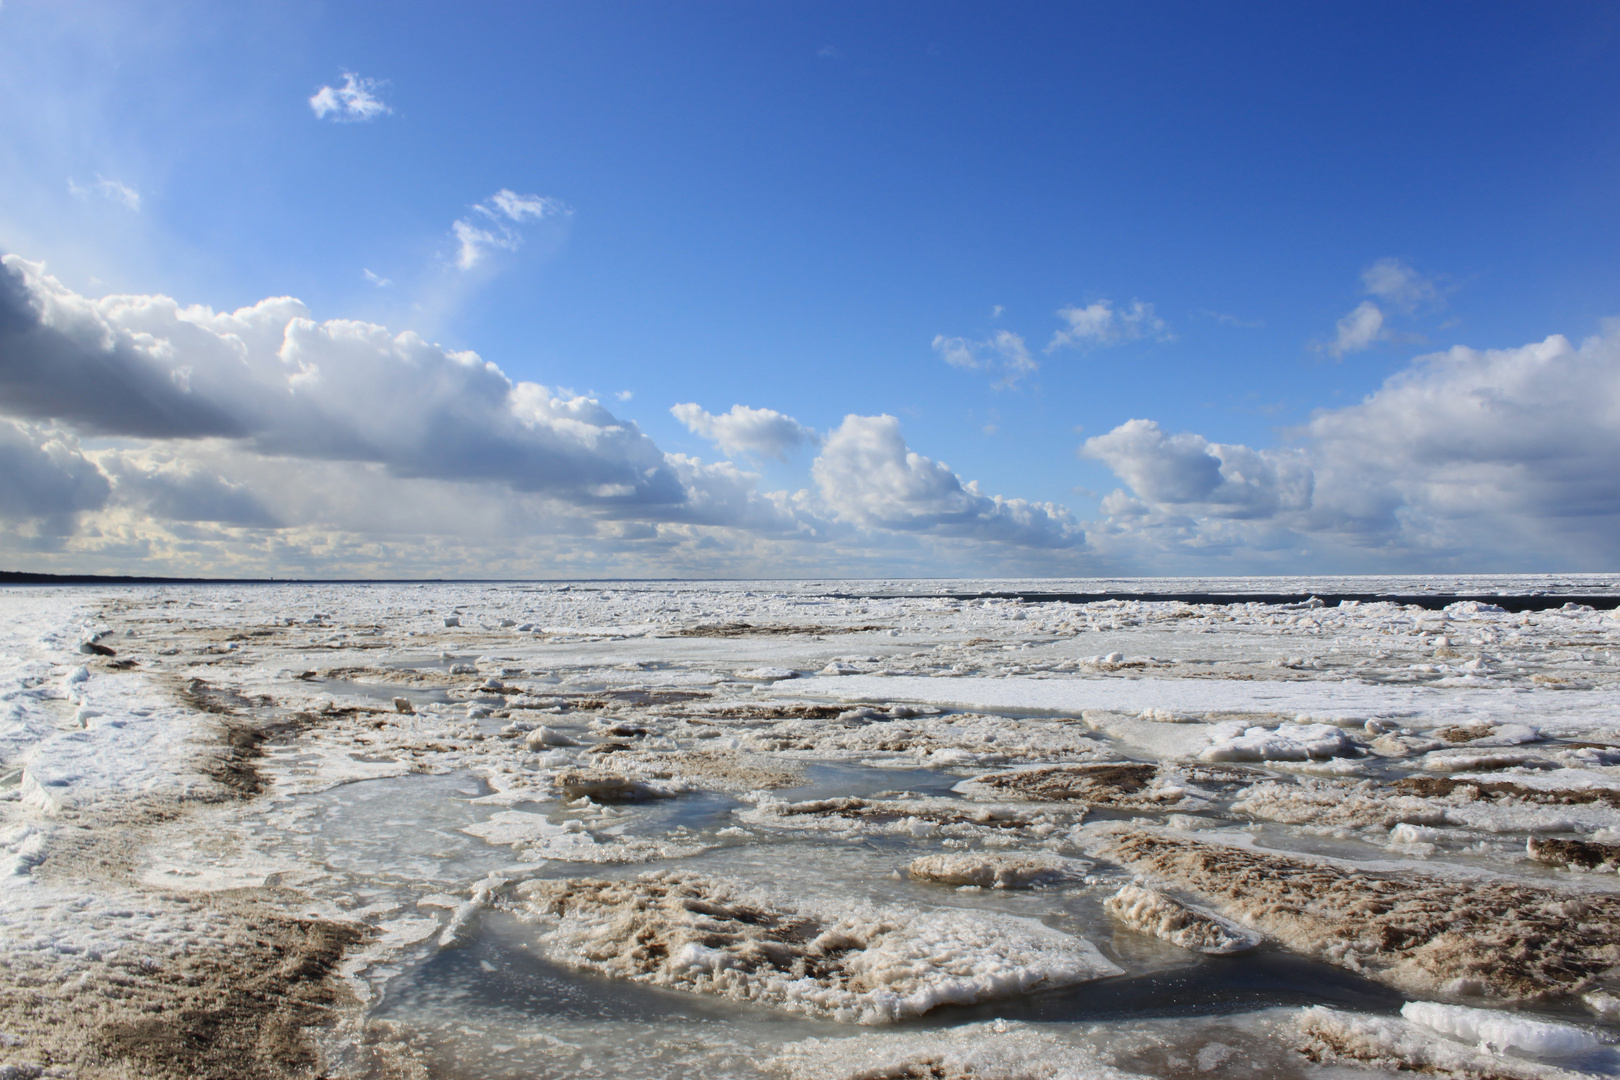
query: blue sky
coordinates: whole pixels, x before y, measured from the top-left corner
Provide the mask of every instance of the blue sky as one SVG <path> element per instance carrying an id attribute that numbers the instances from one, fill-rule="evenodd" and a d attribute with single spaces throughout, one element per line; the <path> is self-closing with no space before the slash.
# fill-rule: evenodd
<path id="1" fill-rule="evenodd" d="M 561 563 L 624 572 L 739 573 L 782 564 L 809 572 L 1186 572 L 1610 569 L 1616 493 L 1601 480 L 1615 440 L 1615 332 L 1602 321 L 1620 314 L 1619 8 L 1587 4 L 792 4 L 228 5 L 5 1 L 0 14 L 0 250 L 38 265 L 73 296 L 163 295 L 223 312 L 295 295 L 313 320 L 364 320 L 482 356 L 515 382 L 591 396 L 663 453 L 737 462 L 755 499 L 805 490 L 792 526 L 601 506 L 482 463 L 451 472 L 372 452 L 305 454 L 286 441 L 179 429 L 160 434 L 0 387 L 0 403 L 34 456 L 55 437 L 102 502 L 12 494 L 16 562 L 67 568 L 207 567 L 468 573 L 467 560 L 533 573 Z M 267 458 L 464 487 L 447 500 L 550 492 L 522 518 L 445 546 L 442 526 L 394 525 L 388 539 L 328 508 L 297 506 L 256 472 Z M 1409 461 L 1384 452 L 1424 397 L 1511 401 L 1515 427 L 1544 432 L 1503 457 L 1487 433 L 1410 436 Z M 796 444 L 719 445 L 669 411 L 679 404 L 777 410 L 812 432 Z M 154 477 L 202 471 L 260 508 L 240 520 L 175 509 Z M 895 416 L 906 450 L 886 459 L 874 427 L 823 443 L 849 416 Z M 979 496 L 1062 505 L 1023 533 Z M 1556 372 L 1531 378 L 1529 348 L 1555 334 L 1571 343 Z M 886 463 L 900 470 L 884 491 L 849 486 Z M 827 480 L 857 443 L 869 451 L 841 485 Z M 1381 489 L 1346 493 L 1344 481 L 1377 467 Z M 351 84 L 376 104 L 349 116 L 340 91 Z M 1442 365 L 1415 359 L 1457 346 L 1477 351 Z M 455 223 L 486 234 L 466 256 Z M 1568 398 L 1522 393 L 1554 380 Z"/>

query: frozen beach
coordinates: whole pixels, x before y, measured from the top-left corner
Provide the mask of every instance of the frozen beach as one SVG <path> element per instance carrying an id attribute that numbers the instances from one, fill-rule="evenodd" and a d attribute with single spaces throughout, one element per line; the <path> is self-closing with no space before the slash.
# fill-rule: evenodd
<path id="1" fill-rule="evenodd" d="M 12 587 L 0 596 L 0 1077 L 62 1076 L 999 1078 L 1397 1075 L 1536 1077 L 1620 1074 L 1620 616 L 1615 578 L 1566 577 L 1057 582 L 871 581 Z M 1192 598 L 1095 600 L 1118 591 Z"/>

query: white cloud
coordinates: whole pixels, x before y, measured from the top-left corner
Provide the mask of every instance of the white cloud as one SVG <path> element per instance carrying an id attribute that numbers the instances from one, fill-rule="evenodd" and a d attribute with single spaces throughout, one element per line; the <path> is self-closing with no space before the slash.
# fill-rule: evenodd
<path id="1" fill-rule="evenodd" d="M 452 230 L 458 242 L 457 265 L 464 270 L 469 270 L 481 262 L 492 249 L 515 250 L 522 244 L 522 235 L 515 226 L 534 223 L 550 218 L 567 216 L 573 212 L 559 200 L 538 195 L 521 195 L 508 189 L 501 189 L 488 199 L 472 206 L 473 215 L 454 221 Z"/>
<path id="2" fill-rule="evenodd" d="M 1365 350 L 1377 341 L 1387 338 L 1389 334 L 1385 327 L 1385 319 L 1382 310 L 1371 301 L 1363 301 L 1351 312 L 1337 322 L 1335 340 L 1327 347 L 1327 351 L 1336 358 L 1352 352 Z"/>
<path id="3" fill-rule="evenodd" d="M 1211 443 L 1196 434 L 1165 435 L 1157 423 L 1149 420 L 1130 420 L 1106 434 L 1088 439 L 1082 449 L 1083 456 L 1104 462 L 1146 501 L 1185 512 L 1233 518 L 1269 517 L 1286 510 L 1303 509 L 1311 504 L 1312 476 L 1309 465 L 1298 451 L 1256 451 L 1241 445 Z"/>
<path id="4" fill-rule="evenodd" d="M 1018 334 L 1001 329 L 984 341 L 974 341 L 961 337 L 938 335 L 933 339 L 932 347 L 947 364 L 962 370 L 999 370 L 1003 377 L 995 384 L 999 387 L 1013 386 L 1020 379 L 1038 370 L 1040 365 L 1030 355 L 1024 339 Z"/>
<path id="5" fill-rule="evenodd" d="M 768 408 L 757 409 L 737 404 L 726 414 L 710 414 L 694 403 L 681 403 L 672 407 L 670 412 L 691 431 L 717 444 L 723 452 L 734 455 L 747 454 L 784 460 L 790 452 L 806 445 L 815 445 L 819 440 L 814 430 L 801 424 L 793 418 Z"/>
<path id="6" fill-rule="evenodd" d="M 1200 313 L 1224 325 L 1245 329 L 1256 329 L 1261 328 L 1265 325 L 1263 320 L 1258 319 L 1250 320 L 1227 314 L 1207 309 L 1201 309 Z"/>
<path id="7" fill-rule="evenodd" d="M 88 185 L 80 185 L 70 177 L 67 182 L 68 191 L 77 198 L 88 199 L 90 195 L 94 194 L 119 203 L 134 211 L 140 211 L 141 196 L 136 190 L 119 181 L 103 177 L 98 174 L 96 182 Z"/>
<path id="8" fill-rule="evenodd" d="M 0 519 L 21 520 L 56 517 L 99 508 L 105 504 L 112 488 L 97 466 L 85 457 L 71 434 L 0 419 Z"/>
<path id="9" fill-rule="evenodd" d="M 1364 292 L 1401 311 L 1411 313 L 1422 305 L 1436 305 L 1442 302 L 1441 292 L 1435 281 L 1420 274 L 1404 261 L 1397 258 L 1384 258 L 1367 267 L 1362 274 Z M 1334 340 L 1321 348 L 1336 358 L 1367 349 L 1378 342 L 1397 340 L 1399 336 L 1389 326 L 1387 310 L 1370 300 L 1365 300 L 1336 323 Z M 1406 340 L 1422 340 L 1422 337 L 1407 337 Z"/>
<path id="10" fill-rule="evenodd" d="M 392 285 L 391 279 L 386 278 L 366 268 L 362 268 L 362 275 L 365 280 L 379 288 L 385 288 Z"/>
<path id="11" fill-rule="evenodd" d="M 1105 299 L 1084 307 L 1070 306 L 1060 309 L 1056 314 L 1069 325 L 1056 332 L 1045 350 L 1048 354 L 1061 347 L 1091 348 L 1111 346 L 1134 340 L 1147 339 L 1164 341 L 1173 339 L 1173 335 L 1165 322 L 1154 313 L 1153 304 L 1136 300 L 1127 308 L 1115 309 L 1111 301 Z"/>
<path id="12" fill-rule="evenodd" d="M 261 454 L 377 463 L 397 475 L 498 482 L 517 490 L 544 491 L 582 504 L 679 503 L 682 487 L 649 438 L 589 398 L 559 396 L 538 384 L 513 381 L 474 354 L 448 351 L 409 332 L 396 335 L 377 325 L 339 320 L 317 323 L 297 300 L 277 298 L 228 314 L 180 306 L 164 296 L 116 296 L 97 301 L 81 297 L 16 256 L 4 256 L 0 284 L 0 409 L 29 419 L 54 419 L 97 434 L 174 440 L 220 437 L 240 442 Z"/>
<path id="13" fill-rule="evenodd" d="M 1577 347 L 1560 335 L 1516 349 L 1476 350 L 1461 347 L 1419 358 L 1358 405 L 1320 412 L 1294 435 L 1295 449 L 1263 450 L 1209 443 L 1195 435 L 1166 436 L 1148 421 L 1133 421 L 1086 443 L 1083 453 L 1106 462 L 1134 491 L 1145 513 L 1163 529 L 1180 521 L 1178 545 L 1255 544 L 1283 534 L 1378 559 L 1380 568 L 1499 565 L 1512 569 L 1609 569 L 1620 559 L 1620 323 L 1619 321 Z M 1121 518 L 1112 524 L 1131 536 L 1145 532 Z"/>
<path id="14" fill-rule="evenodd" d="M 893 417 L 849 417 L 812 467 L 812 490 L 763 493 L 753 471 L 661 451 L 639 428 L 594 399 L 511 379 L 478 357 L 368 323 L 313 319 L 302 303 L 282 296 L 228 313 L 140 294 L 89 299 L 66 288 L 38 265 L 0 256 L 0 518 L 0 551 L 31 553 L 57 569 L 143 567 L 154 573 L 446 573 L 473 562 L 490 573 L 783 573 L 974 572 L 1080 566 L 1085 536 L 1061 507 L 986 495 L 939 463 L 908 451 Z M 731 449 L 763 456 L 817 442 L 814 431 L 775 411 L 738 406 L 717 416 L 690 405 L 675 412 Z M 96 435 L 95 450 L 80 449 L 82 435 Z"/>
<path id="15" fill-rule="evenodd" d="M 973 538 L 1040 548 L 1080 546 L 1085 536 L 1066 510 L 1052 504 L 982 495 L 975 483 L 965 483 L 945 464 L 908 450 L 895 416 L 851 416 L 829 434 L 811 472 L 833 517 L 865 527 Z"/>
<path id="16" fill-rule="evenodd" d="M 1363 271 L 1362 278 L 1365 291 L 1368 295 L 1376 296 L 1405 310 L 1410 310 L 1423 303 L 1437 303 L 1440 299 L 1440 292 L 1434 281 L 1421 275 L 1406 262 L 1397 258 L 1383 258 Z"/>
<path id="17" fill-rule="evenodd" d="M 364 122 L 392 112 L 391 108 L 375 95 L 383 84 L 377 80 L 362 77 L 352 72 L 343 72 L 344 83 L 341 87 L 323 86 L 307 100 L 317 119 L 330 119 L 337 122 Z"/>

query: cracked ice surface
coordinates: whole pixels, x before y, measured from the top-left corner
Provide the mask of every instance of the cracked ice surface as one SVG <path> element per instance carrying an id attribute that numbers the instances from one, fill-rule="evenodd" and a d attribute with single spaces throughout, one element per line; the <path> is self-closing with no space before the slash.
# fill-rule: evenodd
<path id="1" fill-rule="evenodd" d="M 1135 591 L 1480 596 L 1448 605 L 1030 601 L 973 593 L 1103 593 L 1111 583 L 990 582 L 590 583 L 15 589 L 0 594 L 0 918 L 0 1068 L 70 1075 L 203 1075 L 223 1059 L 259 1075 L 420 1076 L 1328 1076 L 1349 1068 L 1513 1077 L 1611 1073 L 1620 987 L 1620 618 L 1554 599 L 1513 614 L 1487 602 L 1493 592 L 1616 595 L 1606 578 L 1129 582 Z"/>

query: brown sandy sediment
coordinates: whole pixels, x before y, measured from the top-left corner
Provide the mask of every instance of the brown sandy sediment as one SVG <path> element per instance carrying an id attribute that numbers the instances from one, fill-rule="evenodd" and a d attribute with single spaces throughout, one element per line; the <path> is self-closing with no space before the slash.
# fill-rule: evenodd
<path id="1" fill-rule="evenodd" d="M 738 621 L 703 625 L 686 628 L 675 632 L 668 636 L 707 638 L 735 638 L 757 636 L 814 635 L 836 635 L 883 631 L 891 628 L 881 625 L 836 626 L 818 625 L 754 624 Z"/>
<path id="2" fill-rule="evenodd" d="M 283 1080 L 319 1076 L 322 1062 L 309 1029 L 339 1020 L 355 1002 L 337 970 L 344 953 L 366 935 L 363 926 L 297 916 L 300 895 L 270 888 L 184 894 L 144 887 L 137 878 L 141 852 L 156 828 L 171 827 L 198 806 L 250 799 L 268 787 L 258 768 L 268 741 L 320 721 L 313 714 L 263 715 L 274 703 L 193 679 L 175 688 L 175 694 L 196 716 L 206 741 L 193 768 L 211 781 L 168 796 L 149 794 L 69 806 L 51 816 L 50 843 L 30 876 L 43 888 L 56 890 L 95 937 L 113 935 L 123 943 L 105 955 L 93 950 L 58 952 L 36 946 L 0 957 L 0 1029 L 7 1037 L 0 1059 L 18 1077 L 42 1074 L 113 1080 Z"/>
<path id="3" fill-rule="evenodd" d="M 1151 786 L 1160 773 L 1159 766 L 1150 763 L 1104 762 L 1034 768 L 977 776 L 959 789 L 974 795 L 985 795 L 995 798 L 1053 802 L 1073 802 L 1120 809 L 1162 808 L 1183 798 L 1185 793 L 1180 788 L 1158 789 Z"/>
<path id="4" fill-rule="evenodd" d="M 93 888 L 102 902 L 84 915 L 103 933 L 129 921 L 127 944 L 108 954 L 70 955 L 61 963 L 42 964 L 31 955 L 0 960 L 0 1028 L 12 1039 L 0 1058 L 26 1075 L 34 1068 L 90 1079 L 281 1080 L 318 1076 L 321 1062 L 309 1028 L 334 1024 L 355 1002 L 336 970 L 344 953 L 366 935 L 362 926 L 291 915 L 301 897 L 279 890 L 253 889 L 187 895 L 142 888 L 130 879 L 130 861 L 145 831 L 160 820 L 180 817 L 177 810 L 119 824 L 109 814 L 91 827 L 67 828 L 36 875 L 71 902 Z"/>
<path id="5" fill-rule="evenodd" d="M 254 913 L 243 910 L 243 933 L 227 947 L 198 952 L 144 977 L 119 983 L 118 1007 L 101 1009 L 90 1042 L 96 1053 L 110 1061 L 136 1065 L 145 1077 L 270 1079 L 316 1075 L 320 1062 L 307 1028 L 334 1020 L 334 1009 L 353 1000 L 335 974 L 344 951 L 364 936 L 357 926 L 314 920 L 296 920 Z"/>
<path id="6" fill-rule="evenodd" d="M 795 818 L 805 821 L 828 820 L 877 825 L 890 825 L 912 819 L 940 826 L 961 825 L 1004 830 L 1023 829 L 1041 820 L 1028 812 L 1008 807 L 967 804 L 939 798 L 909 799 L 868 799 L 852 796 L 838 796 L 829 798 L 792 803 L 768 801 L 744 817 L 768 824 L 774 820 L 791 824 Z"/>
<path id="7" fill-rule="evenodd" d="M 1504 880 L 1448 881 L 1424 875 L 1378 873 L 1141 830 L 1116 833 L 1098 852 L 1154 879 L 1166 881 L 1211 903 L 1224 914 L 1296 951 L 1323 959 L 1413 993 L 1474 994 L 1505 1001 L 1550 1000 L 1577 994 L 1614 975 L 1620 960 L 1620 894 L 1563 892 Z"/>
<path id="8" fill-rule="evenodd" d="M 1435 777 L 1411 777 L 1396 781 L 1394 787 L 1397 791 L 1426 798 L 1458 798 L 1464 801 L 1487 799 L 1494 802 L 1517 802 L 1540 805 L 1578 805 L 1599 804 L 1620 809 L 1620 789 L 1595 787 L 1573 788 L 1539 788 L 1508 781 L 1489 781 Z"/>
<path id="9" fill-rule="evenodd" d="M 1132 930 L 1154 936 L 1191 951 L 1220 955 L 1235 953 L 1257 946 L 1262 939 L 1257 935 L 1198 911 L 1163 893 L 1133 883 L 1124 886 L 1104 903 L 1107 912 Z"/>
<path id="10" fill-rule="evenodd" d="M 1577 867 L 1583 869 L 1597 869 L 1613 871 L 1620 866 L 1620 845 L 1580 840 L 1571 840 L 1533 836 L 1527 839 L 1527 852 L 1531 858 L 1546 865 Z"/>

